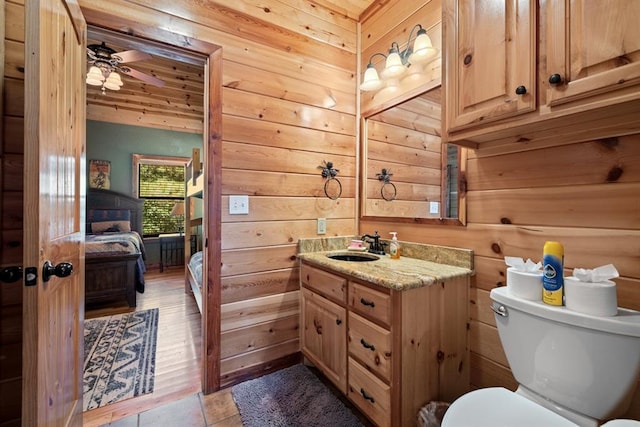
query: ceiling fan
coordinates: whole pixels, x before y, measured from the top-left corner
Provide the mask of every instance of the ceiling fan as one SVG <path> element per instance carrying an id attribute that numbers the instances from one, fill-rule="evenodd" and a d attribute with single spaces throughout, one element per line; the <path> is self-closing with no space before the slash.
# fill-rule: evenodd
<path id="1" fill-rule="evenodd" d="M 92 44 L 87 46 L 87 62 L 90 66 L 86 79 L 87 84 L 95 86 L 101 86 L 102 94 L 106 94 L 106 89 L 118 91 L 123 84 L 118 72 L 122 73 L 158 87 L 163 87 L 165 83 L 164 81 L 155 77 L 136 70 L 121 64 L 152 59 L 152 55 L 136 50 L 132 50 L 117 52 L 103 42 L 100 44 Z"/>

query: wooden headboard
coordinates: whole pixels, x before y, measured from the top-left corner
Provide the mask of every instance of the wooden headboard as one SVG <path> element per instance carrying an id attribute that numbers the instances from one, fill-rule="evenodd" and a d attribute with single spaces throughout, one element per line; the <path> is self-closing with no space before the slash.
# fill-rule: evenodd
<path id="1" fill-rule="evenodd" d="M 128 195 L 109 190 L 99 189 L 87 189 L 87 200 L 86 207 L 87 211 L 90 209 L 117 209 L 130 211 L 130 221 L 132 230 L 137 231 L 142 237 L 142 217 L 144 200 L 132 197 Z"/>

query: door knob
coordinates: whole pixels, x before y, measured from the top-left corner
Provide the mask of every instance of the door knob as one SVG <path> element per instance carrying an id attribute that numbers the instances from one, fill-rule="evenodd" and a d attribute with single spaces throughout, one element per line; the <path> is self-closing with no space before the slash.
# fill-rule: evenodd
<path id="1" fill-rule="evenodd" d="M 48 282 L 51 276 L 61 277 L 68 277 L 73 271 L 73 265 L 68 262 L 62 262 L 54 266 L 50 261 L 45 261 L 43 266 L 42 277 L 44 282 Z"/>
<path id="2" fill-rule="evenodd" d="M 0 272 L 0 281 L 7 283 L 11 283 L 15 282 L 19 280 L 23 277 L 23 272 L 22 267 L 18 266 L 11 266 L 3 268 Z"/>

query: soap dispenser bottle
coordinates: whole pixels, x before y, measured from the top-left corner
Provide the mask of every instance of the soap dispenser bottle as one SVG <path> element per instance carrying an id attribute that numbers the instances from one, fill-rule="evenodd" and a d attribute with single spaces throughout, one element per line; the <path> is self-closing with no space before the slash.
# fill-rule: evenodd
<path id="1" fill-rule="evenodd" d="M 400 257 L 400 246 L 397 237 L 397 232 L 389 232 L 392 236 L 389 249 L 390 257 L 392 259 L 399 259 Z"/>

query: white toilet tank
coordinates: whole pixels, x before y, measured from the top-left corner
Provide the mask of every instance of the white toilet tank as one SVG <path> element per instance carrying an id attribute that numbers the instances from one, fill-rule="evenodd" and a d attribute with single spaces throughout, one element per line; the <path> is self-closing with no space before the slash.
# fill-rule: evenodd
<path id="1" fill-rule="evenodd" d="M 628 409 L 640 371 L 640 312 L 618 308 L 617 317 L 597 317 L 574 312 L 562 307 L 548 305 L 541 302 L 524 300 L 510 295 L 506 287 L 493 289 L 490 295 L 492 300 L 500 338 L 512 371 L 524 392 L 532 392 L 572 411 L 600 420 L 606 420 L 620 415 Z"/>

